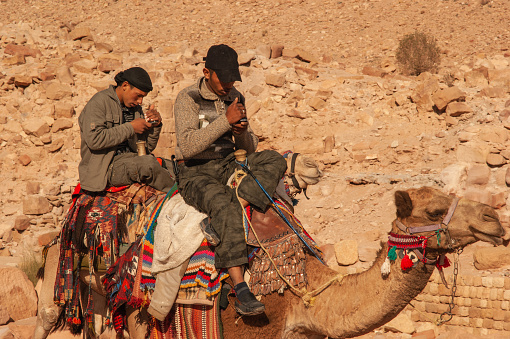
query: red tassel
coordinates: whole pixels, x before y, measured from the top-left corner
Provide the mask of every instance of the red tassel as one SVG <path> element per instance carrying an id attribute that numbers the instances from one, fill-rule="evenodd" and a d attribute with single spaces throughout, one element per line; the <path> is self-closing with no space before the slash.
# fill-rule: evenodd
<path id="1" fill-rule="evenodd" d="M 401 269 L 404 271 L 413 267 L 413 263 L 412 261 L 407 254 L 406 254 L 402 260 L 401 261 Z"/>
<path id="2" fill-rule="evenodd" d="M 73 318 L 72 322 L 77 325 L 81 324 L 81 320 L 78 318 Z"/>
<path id="3" fill-rule="evenodd" d="M 444 268 L 450 267 L 450 263 L 449 259 L 445 256 L 444 255 L 442 262 L 443 260 L 443 264 L 439 263 L 441 262 L 441 257 L 440 259 L 436 261 L 436 267 L 440 270 L 442 270 Z"/>

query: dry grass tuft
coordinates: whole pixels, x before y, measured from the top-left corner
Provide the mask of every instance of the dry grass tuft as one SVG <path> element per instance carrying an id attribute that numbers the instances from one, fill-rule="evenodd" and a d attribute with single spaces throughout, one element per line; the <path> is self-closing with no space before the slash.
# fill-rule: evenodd
<path id="1" fill-rule="evenodd" d="M 432 72 L 436 70 L 440 60 L 440 50 L 436 43 L 435 38 L 419 31 L 405 35 L 400 41 L 396 56 L 397 61 L 401 66 L 404 74 L 417 75 L 427 71 Z"/>

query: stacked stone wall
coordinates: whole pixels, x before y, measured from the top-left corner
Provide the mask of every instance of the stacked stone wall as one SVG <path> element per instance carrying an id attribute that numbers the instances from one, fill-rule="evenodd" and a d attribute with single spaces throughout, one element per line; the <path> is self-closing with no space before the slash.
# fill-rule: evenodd
<path id="1" fill-rule="evenodd" d="M 455 306 L 452 311 L 452 319 L 443 325 L 449 329 L 460 328 L 475 335 L 510 337 L 510 277 L 498 276 L 488 276 L 462 275 L 457 276 L 457 290 L 454 300 Z M 439 273 L 436 271 L 431 277 L 429 282 L 425 289 L 409 304 L 405 310 L 410 312 L 412 320 L 416 322 L 427 322 L 436 323 L 441 314 L 448 311 L 451 300 L 451 289 L 453 281 L 453 275 L 447 276 L 447 282 L 450 288 L 446 288 L 442 283 Z M 447 319 L 449 315 L 444 315 L 442 319 Z"/>

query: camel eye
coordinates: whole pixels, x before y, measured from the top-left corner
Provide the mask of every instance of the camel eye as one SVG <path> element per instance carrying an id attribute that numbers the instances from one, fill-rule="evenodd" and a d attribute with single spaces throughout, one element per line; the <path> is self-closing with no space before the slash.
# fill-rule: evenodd
<path id="1" fill-rule="evenodd" d="M 427 213 L 428 217 L 432 220 L 437 220 L 441 219 L 444 214 L 445 211 L 443 210 L 436 210 L 432 211 L 427 211 Z"/>

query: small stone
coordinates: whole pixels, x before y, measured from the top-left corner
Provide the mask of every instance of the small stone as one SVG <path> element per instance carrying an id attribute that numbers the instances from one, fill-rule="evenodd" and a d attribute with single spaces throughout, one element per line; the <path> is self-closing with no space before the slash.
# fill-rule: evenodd
<path id="1" fill-rule="evenodd" d="M 286 79 L 285 78 L 285 74 L 276 74 L 270 73 L 265 76 L 265 80 L 266 84 L 277 87 L 282 87 L 285 83 Z"/>
<path id="2" fill-rule="evenodd" d="M 319 110 L 325 107 L 326 106 L 326 102 L 322 99 L 318 97 L 313 97 L 308 101 L 308 105 L 314 109 L 315 110 Z"/>
<path id="3" fill-rule="evenodd" d="M 73 64 L 73 68 L 78 72 L 83 73 L 91 73 L 97 68 L 97 64 L 95 61 L 87 59 L 83 59 L 79 61 L 78 61 Z"/>
<path id="4" fill-rule="evenodd" d="M 41 52 L 39 49 L 32 48 L 28 46 L 11 44 L 9 44 L 5 46 L 4 52 L 5 54 L 14 55 L 30 56 L 35 58 L 43 54 Z"/>
<path id="5" fill-rule="evenodd" d="M 335 244 L 335 252 L 338 265 L 346 266 L 354 264 L 358 261 L 358 245 L 356 240 L 343 240 Z"/>
<path id="6" fill-rule="evenodd" d="M 47 144 L 51 143 L 52 139 L 51 134 L 47 133 L 48 134 L 45 134 L 39 138 L 40 140 L 43 144 Z"/>
<path id="7" fill-rule="evenodd" d="M 464 102 L 451 102 L 447 105 L 446 112 L 446 113 L 453 117 L 457 117 L 465 113 L 470 113 L 473 111 L 472 110 L 469 105 L 468 105 Z"/>
<path id="8" fill-rule="evenodd" d="M 47 147 L 48 152 L 52 153 L 57 151 L 61 149 L 62 148 L 64 144 L 64 140 L 60 139 L 58 139 L 54 141 L 48 146 Z"/>
<path id="9" fill-rule="evenodd" d="M 295 69 L 296 73 L 300 76 L 302 76 L 306 77 L 311 80 L 315 80 L 318 76 L 319 72 L 310 68 L 296 66 Z"/>
<path id="10" fill-rule="evenodd" d="M 32 83 L 32 78 L 31 76 L 21 75 L 20 76 L 16 76 L 14 80 L 14 84 L 16 87 L 20 87 L 25 88 L 31 85 Z"/>
<path id="11" fill-rule="evenodd" d="M 487 166 L 483 165 L 473 165 L 472 167 L 468 169 L 467 174 L 466 183 L 469 185 L 485 185 L 489 182 L 490 176 L 490 170 Z"/>
<path id="12" fill-rule="evenodd" d="M 504 165 L 507 163 L 504 157 L 499 154 L 492 154 L 492 153 L 487 156 L 487 164 L 492 167 L 499 167 Z"/>
<path id="13" fill-rule="evenodd" d="M 164 72 L 164 77 L 166 81 L 170 84 L 174 84 L 184 80 L 184 76 L 181 72 L 175 71 L 166 71 L 168 72 Z"/>
<path id="14" fill-rule="evenodd" d="M 505 176 L 505 181 L 507 186 L 510 186 L 510 167 L 508 168 L 507 168 Z"/>
<path id="15" fill-rule="evenodd" d="M 264 90 L 264 88 L 258 85 L 254 85 L 249 91 L 251 95 L 252 94 L 255 97 L 259 96 Z"/>
<path id="16" fill-rule="evenodd" d="M 66 97 L 71 97 L 72 95 L 72 89 L 67 85 L 56 82 L 55 82 L 51 84 L 46 88 L 46 95 L 48 99 L 55 100 L 60 100 Z"/>
<path id="17" fill-rule="evenodd" d="M 298 52 L 296 50 L 287 48 L 284 48 L 282 51 L 282 57 L 291 58 L 296 58 L 298 56 Z"/>
<path id="18" fill-rule="evenodd" d="M 114 71 L 119 70 L 122 68 L 122 57 L 120 56 L 109 55 L 111 54 L 100 57 L 98 60 L 98 64 L 97 69 L 100 71 L 104 73 L 109 73 Z"/>
<path id="19" fill-rule="evenodd" d="M 9 314 L 9 318 L 15 321 L 32 317 L 37 314 L 37 295 L 33 285 L 24 272 L 17 268 L 9 267 L 2 267 L 0 270 L 0 297 L 2 308 L 6 310 Z M 14 299 L 13 296 L 17 296 Z"/>
<path id="20" fill-rule="evenodd" d="M 442 112 L 450 102 L 455 101 L 461 101 L 465 100 L 466 94 L 457 87 L 453 86 L 455 87 L 451 87 L 437 91 L 433 94 L 432 99 L 436 107 Z"/>
<path id="21" fill-rule="evenodd" d="M 26 184 L 26 194 L 31 195 L 35 195 L 40 193 L 41 189 L 41 183 L 36 181 L 28 181 Z"/>
<path id="22" fill-rule="evenodd" d="M 295 50 L 298 53 L 297 58 L 301 60 L 309 63 L 313 62 L 314 63 L 318 63 L 320 60 L 315 56 L 311 53 L 303 49 L 299 48 Z"/>
<path id="23" fill-rule="evenodd" d="M 113 46 L 107 43 L 99 42 L 95 42 L 95 46 L 98 51 L 102 51 L 108 53 L 112 52 L 113 50 Z"/>
<path id="24" fill-rule="evenodd" d="M 17 216 L 14 223 L 14 229 L 18 231 L 18 232 L 22 232 L 26 230 L 30 225 L 30 218 L 24 215 L 20 215 L 22 216 Z"/>
<path id="25" fill-rule="evenodd" d="M 26 62 L 25 57 L 22 55 L 15 55 L 11 57 L 4 57 L 2 61 L 3 64 L 9 66 L 25 64 Z"/>
<path id="26" fill-rule="evenodd" d="M 505 192 L 500 192 L 496 194 L 493 194 L 492 197 L 492 201 L 491 206 L 496 209 L 500 209 L 506 205 L 506 196 Z"/>
<path id="27" fill-rule="evenodd" d="M 28 155 L 24 154 L 22 155 L 18 158 L 18 161 L 24 166 L 26 166 L 30 164 L 32 160 L 31 159 Z"/>
<path id="28" fill-rule="evenodd" d="M 273 59 L 278 58 L 282 56 L 282 53 L 284 49 L 284 47 L 283 45 L 275 44 L 276 45 L 271 45 L 271 54 L 270 58 Z"/>
<path id="29" fill-rule="evenodd" d="M 478 87 L 485 87 L 488 85 L 488 81 L 484 74 L 482 72 L 478 71 L 471 71 L 464 74 L 464 80 L 466 84 L 466 86 L 471 88 Z"/>
<path id="30" fill-rule="evenodd" d="M 45 246 L 53 240 L 56 236 L 60 234 L 60 231 L 49 231 L 51 232 L 44 233 L 38 236 L 38 242 L 39 246 Z"/>
<path id="31" fill-rule="evenodd" d="M 468 132 L 463 131 L 458 133 L 458 137 L 460 142 L 467 142 L 473 139 L 473 134 Z"/>
<path id="32" fill-rule="evenodd" d="M 53 133 L 55 133 L 62 130 L 68 129 L 73 127 L 73 123 L 72 121 L 68 119 L 61 118 L 54 121 L 51 131 Z"/>
<path id="33" fill-rule="evenodd" d="M 480 93 L 483 96 L 491 98 L 503 98 L 505 97 L 507 92 L 507 88 L 500 86 L 502 87 L 487 87 L 481 90 Z"/>
<path id="34" fill-rule="evenodd" d="M 92 36 L 90 28 L 85 26 L 79 26 L 75 28 L 69 33 L 69 37 L 73 40 L 77 40 L 81 39 L 86 38 L 92 39 Z"/>
<path id="35" fill-rule="evenodd" d="M 269 45 L 258 45 L 256 49 L 256 54 L 264 57 L 268 59 L 270 58 L 271 54 L 271 49 Z"/>
<path id="36" fill-rule="evenodd" d="M 399 333 L 403 333 L 410 334 L 414 333 L 416 329 L 415 328 L 413 321 L 411 320 L 409 316 L 404 313 L 400 313 L 393 319 L 389 322 L 383 326 L 386 330 Z"/>
<path id="37" fill-rule="evenodd" d="M 362 70 L 362 74 L 370 76 L 378 77 L 382 77 L 387 74 L 386 73 L 385 71 L 379 68 L 374 67 L 370 66 L 364 66 Z"/>
<path id="38" fill-rule="evenodd" d="M 55 119 L 62 118 L 71 118 L 74 116 L 75 112 L 74 106 L 70 103 L 66 102 L 56 102 L 54 106 L 54 117 Z"/>
<path id="39" fill-rule="evenodd" d="M 63 84 L 74 85 L 74 79 L 69 67 L 65 66 L 63 66 L 58 68 L 56 72 L 56 76 L 57 80 Z"/>
<path id="40" fill-rule="evenodd" d="M 255 54 L 253 53 L 243 53 L 238 56 L 238 61 L 239 65 L 247 65 L 255 58 Z"/>
<path id="41" fill-rule="evenodd" d="M 23 201 L 23 214 L 28 215 L 40 215 L 51 212 L 52 207 L 48 200 L 42 196 L 36 195 L 32 195 L 26 197 Z"/>
<path id="42" fill-rule="evenodd" d="M 324 152 L 327 153 L 331 152 L 333 150 L 335 143 L 335 141 L 334 136 L 330 135 L 331 136 L 326 136 L 324 139 Z"/>
<path id="43" fill-rule="evenodd" d="M 138 43 L 136 44 L 132 44 L 130 45 L 130 49 L 132 52 L 139 53 L 148 53 L 153 51 L 152 47 L 150 44 L 146 43 Z"/>
<path id="44" fill-rule="evenodd" d="M 25 133 L 29 135 L 33 135 L 37 137 L 39 137 L 46 133 L 50 132 L 50 128 L 48 125 L 43 119 L 36 118 L 32 118 L 23 122 L 22 126 Z"/>
<path id="45" fill-rule="evenodd" d="M 286 110 L 286 115 L 290 117 L 301 119 L 305 119 L 309 116 L 298 110 L 294 108 L 292 108 L 287 111 Z"/>

